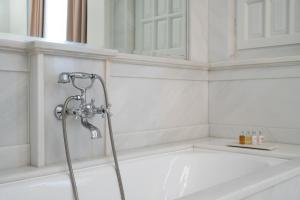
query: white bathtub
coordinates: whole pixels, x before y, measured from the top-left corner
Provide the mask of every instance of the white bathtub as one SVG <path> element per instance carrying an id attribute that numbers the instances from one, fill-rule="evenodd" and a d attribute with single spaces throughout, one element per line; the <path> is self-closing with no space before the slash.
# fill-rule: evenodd
<path id="1" fill-rule="evenodd" d="M 273 171 L 270 169 L 284 164 L 287 160 L 241 154 L 208 150 L 191 149 L 174 152 L 158 154 L 131 159 L 127 159 L 120 161 L 121 171 L 127 200 L 160 200 L 183 199 L 219 199 L 213 195 L 209 196 L 206 191 L 213 193 L 212 189 L 230 182 L 238 180 L 242 181 L 254 175 L 267 171 Z M 0 200 L 73 200 L 69 179 L 65 172 L 7 183 L 0 184 Z M 97 166 L 80 169 L 75 171 L 80 200 L 120 200 L 115 172 L 113 168 L 109 163 Z"/>

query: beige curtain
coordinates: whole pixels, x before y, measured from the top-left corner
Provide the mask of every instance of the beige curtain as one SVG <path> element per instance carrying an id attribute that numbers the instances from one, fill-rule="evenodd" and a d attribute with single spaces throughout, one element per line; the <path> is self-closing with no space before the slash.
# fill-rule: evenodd
<path id="1" fill-rule="evenodd" d="M 43 33 L 44 17 L 44 0 L 31 0 L 31 12 L 30 29 L 30 36 L 39 37 L 43 37 Z"/>
<path id="2" fill-rule="evenodd" d="M 87 42 L 87 0 L 68 0 L 68 10 L 67 31 L 67 40 L 76 42 L 85 43 Z"/>

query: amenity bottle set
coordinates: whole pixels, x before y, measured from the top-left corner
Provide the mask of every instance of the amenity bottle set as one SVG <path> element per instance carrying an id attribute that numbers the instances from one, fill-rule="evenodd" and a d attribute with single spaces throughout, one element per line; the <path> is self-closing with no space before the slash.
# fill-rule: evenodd
<path id="1" fill-rule="evenodd" d="M 258 135 L 256 131 L 252 131 L 252 133 L 249 132 L 251 131 L 242 131 L 242 132 L 239 137 L 239 144 L 254 145 L 259 145 L 263 143 L 264 141 L 264 137 L 262 133 L 262 131 L 258 131 Z"/>

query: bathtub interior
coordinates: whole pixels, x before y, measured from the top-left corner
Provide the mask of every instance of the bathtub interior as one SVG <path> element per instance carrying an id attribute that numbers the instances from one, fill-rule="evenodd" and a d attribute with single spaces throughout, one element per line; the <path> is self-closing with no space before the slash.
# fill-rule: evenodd
<path id="1" fill-rule="evenodd" d="M 263 168 L 270 167 L 280 164 L 287 161 L 283 159 L 271 158 L 241 154 L 216 151 L 195 149 L 195 150 L 182 151 L 162 156 L 158 156 L 153 159 L 146 158 L 126 161 L 127 162 L 122 163 L 121 169 L 123 176 L 127 197 L 134 200 L 143 199 L 148 200 L 159 199 L 163 200 L 180 198 L 185 196 L 234 179 L 253 173 L 257 172 Z"/>
<path id="2" fill-rule="evenodd" d="M 120 162 L 121 171 L 125 188 L 126 196 L 128 200 L 166 200 L 177 199 L 185 196 L 208 188 L 255 172 L 263 168 L 274 166 L 286 161 L 282 159 L 270 158 L 241 154 L 207 150 L 193 149 L 189 149 L 170 153 L 159 154 L 124 160 Z M 26 199 L 37 200 L 42 199 L 46 200 L 55 199 L 72 200 L 72 193 L 70 183 L 66 173 L 62 173 L 10 183 L 0 185 L 0 200 L 13 200 Z M 80 198 L 84 200 L 100 199 L 113 200 L 120 200 L 117 181 L 115 174 L 114 169 L 110 164 L 92 167 L 75 170 L 75 174 L 78 186 Z"/>

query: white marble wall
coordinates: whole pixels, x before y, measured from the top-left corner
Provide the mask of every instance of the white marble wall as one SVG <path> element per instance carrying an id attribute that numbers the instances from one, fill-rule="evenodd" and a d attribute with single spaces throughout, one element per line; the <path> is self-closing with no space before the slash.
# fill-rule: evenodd
<path id="1" fill-rule="evenodd" d="M 210 71 L 209 92 L 209 113 L 210 135 L 216 137 L 223 137 L 236 138 L 244 130 L 253 130 L 251 129 L 261 130 L 266 137 L 266 140 L 285 143 L 300 144 L 300 109 L 299 105 L 300 99 L 300 68 L 298 64 L 294 66 L 285 66 L 284 64 L 280 67 L 255 68 L 249 69 L 237 69 L 214 71 Z"/>
<path id="2" fill-rule="evenodd" d="M 65 101 L 66 97 L 73 95 L 80 94 L 79 90 L 73 88 L 72 84 L 58 84 L 57 82 L 59 73 L 64 72 L 75 72 L 77 71 L 91 73 L 95 73 L 105 77 L 104 61 L 100 60 L 77 58 L 58 56 L 44 56 L 44 68 L 45 100 L 45 151 L 46 155 L 45 156 L 46 164 L 48 164 L 65 160 L 65 154 L 63 142 L 61 121 L 59 121 L 54 117 L 53 112 L 56 105 L 61 104 Z M 105 120 L 98 116 L 91 120 L 91 123 L 100 128 L 100 129 L 103 134 L 103 139 L 91 140 L 90 136 L 90 132 L 81 125 L 80 120 L 74 120 L 71 116 L 67 121 L 68 137 L 73 159 L 81 159 L 94 158 L 100 155 L 104 155 L 105 145 Z M 88 97 L 94 97 L 96 105 L 102 105 L 104 101 L 101 89 L 97 83 L 92 89 L 88 90 Z M 81 84 L 87 84 L 86 82 Z"/>
<path id="3" fill-rule="evenodd" d="M 200 138 L 208 135 L 208 105 L 208 92 L 207 71 L 191 69 L 184 69 L 155 66 L 133 65 L 129 64 L 113 63 L 111 69 L 111 81 L 110 85 L 111 99 L 113 106 L 112 110 L 114 114 L 113 121 L 117 144 L 118 148 L 123 149 L 139 147 L 170 142 Z"/>
<path id="4" fill-rule="evenodd" d="M 107 80 L 113 115 L 112 119 L 117 149 L 123 149 L 134 148 L 170 142 L 193 139 L 203 137 L 208 135 L 207 115 L 208 111 L 208 94 L 207 71 L 190 69 L 170 68 L 161 66 L 146 66 L 142 65 L 118 63 L 112 62 L 108 68 L 110 75 Z M 62 103 L 67 96 L 78 93 L 71 85 L 62 85 L 56 83 L 58 74 L 63 71 L 80 71 L 97 73 L 106 79 L 105 68 L 105 61 L 57 56 L 45 56 L 44 61 L 45 67 L 45 142 L 46 164 L 62 161 L 65 157 L 64 153 L 61 127 L 61 123 L 53 117 L 53 109 L 57 104 Z M 90 140 L 88 131 L 81 126 L 79 121 L 68 120 L 70 145 L 74 159 L 92 158 L 100 155 L 104 155 L 105 151 L 105 138 L 101 140 Z M 99 100 L 95 102 L 99 105 L 103 104 L 103 96 L 97 91 L 101 89 L 99 85 L 94 87 L 90 94 Z M 93 120 L 97 126 L 101 127 L 104 137 L 105 135 L 105 121 L 98 118 Z M 101 120 L 101 123 L 97 123 L 96 120 Z M 52 98 L 54 94 L 57 98 Z"/>
<path id="5" fill-rule="evenodd" d="M 17 166 L 23 166 L 29 164 L 29 142 L 28 138 L 29 134 L 28 131 L 29 125 L 28 127 L 29 91 L 29 77 L 27 65 L 27 57 L 23 54 L 4 51 L 0 50 L 0 78 L 1 82 L 0 87 L 1 95 L 0 108 L 1 112 L 0 117 L 0 156 L 1 160 L 0 165 L 0 170 Z"/>
<path id="6" fill-rule="evenodd" d="M 62 136 L 61 123 L 54 118 L 53 113 L 53 108 L 58 104 L 62 103 L 67 96 L 79 93 L 70 84 L 62 85 L 56 83 L 58 74 L 63 71 L 79 71 L 90 72 L 99 74 L 108 81 L 108 90 L 110 97 L 110 101 L 113 105 L 112 110 L 113 115 L 112 119 L 117 149 L 124 149 L 134 148 L 158 144 L 200 138 L 208 135 L 208 120 L 207 116 L 208 110 L 208 92 L 207 71 L 203 70 L 172 68 L 161 66 L 150 66 L 113 62 L 107 66 L 108 74 L 110 74 L 107 79 L 105 71 L 105 60 L 99 60 L 76 58 L 57 56 L 45 56 L 44 60 L 45 70 L 45 144 L 46 164 L 49 164 L 62 161 L 65 159 Z M 74 159 L 80 159 L 97 157 L 105 154 L 105 138 L 100 140 L 90 140 L 89 132 L 80 125 L 79 121 L 68 120 L 70 147 Z M 90 93 L 97 99 L 97 105 L 103 104 L 103 96 L 97 91 L 101 89 L 97 84 Z M 98 118 L 93 120 L 97 126 L 101 128 L 104 136 L 109 137 L 105 131 L 105 121 Z M 95 121 L 100 119 L 101 123 Z M 111 151 L 108 147 L 107 152 Z M 56 98 L 52 98 L 54 94 Z"/>
<path id="7" fill-rule="evenodd" d="M 0 87 L 3 95 L 0 108 L 4 111 L 1 115 L 0 148 L 0 157 L 4 162 L 0 162 L 0 170 L 9 168 L 29 165 L 42 166 L 65 161 L 61 121 L 56 120 L 53 112 L 56 105 L 63 103 L 66 97 L 80 93 L 69 84 L 57 84 L 58 74 L 65 71 L 80 71 L 100 74 L 107 83 L 113 115 L 112 119 L 116 142 L 116 146 L 119 150 L 135 148 L 172 142 L 195 139 L 208 136 L 208 71 L 182 61 L 176 64 L 168 63 L 167 59 L 158 62 L 154 62 L 123 57 L 115 59 L 109 58 L 115 53 L 111 51 L 102 52 L 86 49 L 74 48 L 70 46 L 39 42 L 16 41 L 15 43 L 8 42 L 9 48 L 5 51 L 0 51 L 0 79 L 2 83 Z M 100 128 L 103 134 L 103 138 L 99 140 L 91 140 L 89 131 L 81 126 L 80 121 L 75 120 L 70 117 L 67 122 L 70 150 L 73 159 L 91 159 L 102 156 L 110 152 L 108 136 L 105 119 L 98 117 L 91 121 Z M 104 101 L 100 85 L 96 83 L 94 88 L 90 90 L 90 96 L 96 97 L 96 105 L 102 105 Z"/>

